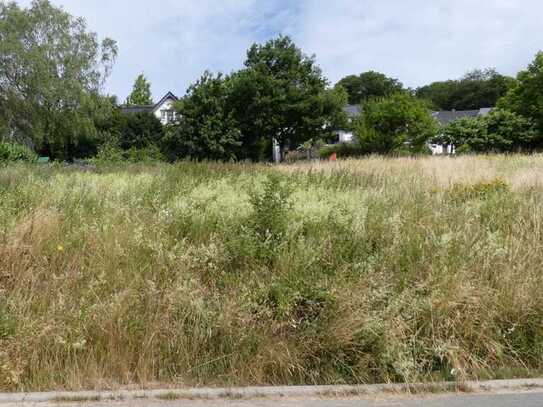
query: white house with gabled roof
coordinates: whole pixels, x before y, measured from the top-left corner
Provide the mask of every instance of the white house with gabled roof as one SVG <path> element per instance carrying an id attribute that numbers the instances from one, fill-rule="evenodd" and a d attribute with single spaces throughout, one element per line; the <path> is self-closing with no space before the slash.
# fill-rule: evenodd
<path id="1" fill-rule="evenodd" d="M 180 99 L 171 92 L 167 92 L 160 100 L 159 102 L 153 105 L 125 105 L 121 106 L 121 111 L 127 114 L 144 112 L 153 114 L 160 120 L 163 125 L 167 125 L 174 122 L 176 114 L 174 105 Z"/>

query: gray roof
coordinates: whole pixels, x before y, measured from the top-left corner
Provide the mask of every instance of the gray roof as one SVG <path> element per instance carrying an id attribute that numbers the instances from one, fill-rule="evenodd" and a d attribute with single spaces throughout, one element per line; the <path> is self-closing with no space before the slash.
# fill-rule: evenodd
<path id="1" fill-rule="evenodd" d="M 361 106 L 359 105 L 348 105 L 344 108 L 344 112 L 351 118 L 353 118 L 359 116 L 361 113 Z"/>
<path id="2" fill-rule="evenodd" d="M 492 111 L 492 108 L 482 108 L 478 110 L 468 110 L 454 111 L 456 110 L 448 111 L 440 111 L 432 112 L 432 116 L 442 125 L 446 125 L 458 119 L 465 118 L 474 118 L 487 115 Z"/>
<path id="3" fill-rule="evenodd" d="M 155 104 L 151 105 L 120 105 L 121 112 L 126 114 L 139 113 L 145 112 L 146 113 L 151 113 L 158 109 L 167 99 L 172 99 L 176 101 L 179 100 L 172 92 L 167 92 L 160 100 L 160 101 Z"/>
<path id="4" fill-rule="evenodd" d="M 482 108 L 477 110 L 441 111 L 437 111 L 431 112 L 432 117 L 434 117 L 441 125 L 445 125 L 453 121 L 461 118 L 470 117 L 477 117 L 484 116 L 490 113 L 494 108 Z M 358 116 L 362 113 L 362 109 L 360 105 L 348 105 L 344 108 L 344 112 L 351 118 L 354 118 Z"/>
<path id="5" fill-rule="evenodd" d="M 171 92 L 167 92 L 160 100 L 159 102 L 155 104 L 152 110 L 153 110 L 153 112 L 157 110 L 166 100 L 171 99 L 175 101 L 176 101 L 180 100 Z"/>
<path id="6" fill-rule="evenodd" d="M 127 114 L 132 114 L 146 112 L 144 113 L 152 112 L 154 108 L 154 105 L 139 105 L 141 106 L 135 105 L 121 105 L 120 108 L 121 112 Z"/>

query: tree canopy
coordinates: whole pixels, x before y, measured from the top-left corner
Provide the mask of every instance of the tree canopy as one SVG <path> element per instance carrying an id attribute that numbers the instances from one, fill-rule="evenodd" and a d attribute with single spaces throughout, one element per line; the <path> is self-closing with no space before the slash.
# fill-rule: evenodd
<path id="1" fill-rule="evenodd" d="M 55 7 L 47 0 L 33 0 L 29 8 L 21 8 L 15 3 L 0 2 L 0 121 L 18 136 L 32 142 L 40 153 L 63 159 L 83 154 L 79 148 L 81 140 L 99 137 L 95 124 L 95 117 L 103 114 L 110 104 L 110 100 L 100 96 L 100 90 L 109 74 L 117 53 L 116 43 L 108 38 L 99 42 L 95 33 L 88 31 L 83 18 L 74 18 L 62 9 Z"/>
<path id="2" fill-rule="evenodd" d="M 236 158 L 239 153 L 239 147 L 241 143 L 241 132 L 229 102 L 232 90 L 232 82 L 230 78 L 220 74 L 216 76 L 206 71 L 197 82 L 189 87 L 187 94 L 178 104 L 177 109 L 179 118 L 176 125 L 169 130 L 164 143 L 167 155 L 172 159 L 183 157 L 189 157 L 200 160 L 204 159 L 225 160 Z"/>
<path id="3" fill-rule="evenodd" d="M 297 146 L 310 139 L 320 137 L 332 131 L 345 119 L 343 109 L 347 101 L 344 89 L 327 89 L 327 82 L 312 57 L 305 56 L 289 37 L 280 37 L 263 44 L 255 44 L 248 50 L 245 68 L 227 77 L 205 74 L 188 92 L 187 96 L 179 105 L 179 122 L 176 127 L 174 140 L 177 144 L 178 151 L 198 157 L 205 153 L 212 158 L 234 156 L 239 159 L 247 158 L 262 159 L 262 147 L 268 150 L 266 156 L 271 155 L 271 144 L 274 139 L 283 150 L 290 146 Z"/>
<path id="4" fill-rule="evenodd" d="M 499 107 L 510 110 L 533 120 L 541 134 L 543 134 L 543 52 L 539 52 L 526 70 L 519 72 L 516 85 L 512 87 L 505 97 L 499 103 Z"/>
<path id="5" fill-rule="evenodd" d="M 238 73 L 235 78 L 236 83 L 235 94 L 237 116 L 244 136 L 252 140 L 261 137 L 276 141 L 282 149 L 288 145 L 295 146 L 313 138 L 317 138 L 330 131 L 341 118 L 344 103 L 344 92 L 327 90 L 327 81 L 313 58 L 306 55 L 294 44 L 290 38 L 281 36 L 264 44 L 254 44 L 247 53 L 246 68 Z"/>
<path id="6" fill-rule="evenodd" d="M 370 71 L 359 74 L 361 75 L 350 75 L 340 80 L 336 85 L 336 87 L 341 86 L 347 91 L 349 104 L 357 105 L 366 100 L 377 97 L 385 97 L 404 90 L 403 84 L 397 79 L 387 77 L 387 76 L 381 73 L 373 71 Z"/>
<path id="7" fill-rule="evenodd" d="M 488 69 L 484 70 L 476 70 L 469 72 L 462 78 L 458 80 L 450 80 L 432 83 L 432 84 L 418 88 L 416 94 L 419 98 L 429 100 L 433 108 L 437 110 L 468 110 L 477 109 L 485 107 L 495 107 L 499 99 L 504 96 L 515 83 L 515 79 L 500 74 L 494 69 Z"/>
<path id="8" fill-rule="evenodd" d="M 249 141 L 262 137 L 277 141 L 281 148 L 291 145 L 296 145 L 329 131 L 342 111 L 343 104 L 338 103 L 338 94 L 327 90 L 327 81 L 313 58 L 306 55 L 295 45 L 289 37 L 280 37 L 263 44 L 254 44 L 248 51 L 244 69 L 235 76 L 235 93 L 236 109 L 242 132 Z"/>
<path id="9" fill-rule="evenodd" d="M 144 75 L 145 74 L 140 74 L 136 79 L 131 93 L 128 97 L 126 101 L 126 105 L 152 105 L 153 103 L 151 91 L 151 85 Z"/>
<path id="10" fill-rule="evenodd" d="M 364 111 L 355 125 L 355 133 L 362 150 L 368 153 L 386 154 L 399 153 L 423 153 L 427 151 L 427 142 L 437 134 L 437 123 L 431 116 L 425 104 L 408 93 L 398 93 L 385 98 L 369 100 L 364 106 Z"/>

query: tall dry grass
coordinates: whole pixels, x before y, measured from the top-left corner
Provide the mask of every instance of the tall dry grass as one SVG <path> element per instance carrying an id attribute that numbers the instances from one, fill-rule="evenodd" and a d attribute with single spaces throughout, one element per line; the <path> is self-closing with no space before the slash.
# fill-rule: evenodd
<path id="1" fill-rule="evenodd" d="M 277 167 L 209 163 L 101 168 L 94 174 L 59 167 L 15 166 L 0 168 L 0 388 L 14 390 L 102 388 L 134 384 L 214 385 L 351 383 L 501 377 L 536 374 L 543 368 L 542 186 L 543 156 L 478 157 L 358 160 Z"/>

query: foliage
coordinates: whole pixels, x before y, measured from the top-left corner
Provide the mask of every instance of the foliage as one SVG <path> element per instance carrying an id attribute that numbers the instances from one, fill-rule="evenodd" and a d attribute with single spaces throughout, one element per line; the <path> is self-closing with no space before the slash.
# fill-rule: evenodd
<path id="1" fill-rule="evenodd" d="M 499 103 L 499 107 L 509 110 L 533 120 L 537 127 L 538 133 L 543 134 L 543 52 L 539 52 L 535 57 L 534 61 L 530 64 L 526 70 L 520 72 L 517 77 L 517 83 Z"/>
<path id="2" fill-rule="evenodd" d="M 472 151 L 469 147 L 469 141 L 472 140 L 482 139 L 486 131 L 485 124 L 480 118 L 463 117 L 449 123 L 441 129 L 441 133 L 432 140 L 437 144 L 452 145 L 457 149 L 460 148 L 466 152 Z"/>
<path id="3" fill-rule="evenodd" d="M 364 106 L 364 111 L 355 124 L 355 134 L 362 149 L 369 153 L 388 154 L 401 152 L 414 153 L 422 153 L 427 151 L 426 143 L 437 133 L 437 126 L 435 121 L 431 116 L 424 103 L 409 94 L 403 93 L 398 93 L 389 97 L 368 101 Z"/>
<path id="4" fill-rule="evenodd" d="M 216 160 L 224 160 L 235 159 L 240 152 L 241 140 L 241 133 L 233 112 L 230 106 L 230 99 L 232 91 L 232 84 L 231 79 L 220 74 L 215 76 L 206 71 L 201 78 L 187 90 L 187 95 L 178 103 L 177 110 L 179 120 L 168 132 L 164 142 L 164 148 L 171 160 L 179 158 L 188 157 L 199 160 L 207 159 Z"/>
<path id="5" fill-rule="evenodd" d="M 318 150 L 318 154 L 321 159 L 328 159 L 335 153 L 338 158 L 342 158 L 359 157 L 368 154 L 368 153 L 360 144 L 355 142 L 356 143 L 344 143 L 324 146 Z"/>
<path id="6" fill-rule="evenodd" d="M 504 152 L 527 151 L 533 150 L 541 144 L 541 138 L 535 130 L 533 123 L 528 119 L 506 110 L 496 109 L 486 116 L 474 118 L 463 118 L 452 122 L 443 129 L 443 134 L 437 138 L 438 142 L 449 144 L 459 147 L 471 152 Z"/>
<path id="7" fill-rule="evenodd" d="M 336 87 L 342 87 L 347 91 L 348 97 L 348 103 L 352 105 L 357 105 L 367 100 L 374 98 L 391 96 L 393 94 L 404 90 L 403 84 L 399 80 L 387 77 L 387 76 L 381 73 L 373 71 L 369 71 L 358 75 L 350 75 L 342 79 L 337 83 Z"/>
<path id="8" fill-rule="evenodd" d="M 131 93 L 128 97 L 126 101 L 126 105 L 152 105 L 153 103 L 150 87 L 152 86 L 142 73 L 136 79 Z"/>
<path id="9" fill-rule="evenodd" d="M 499 99 L 503 96 L 516 84 L 514 79 L 500 74 L 494 69 L 487 69 L 485 70 L 476 70 L 469 72 L 462 78 L 458 80 L 451 80 L 439 82 L 435 82 L 429 85 L 417 89 L 416 96 L 422 99 L 429 100 L 432 104 L 433 109 L 438 110 L 471 110 L 486 107 L 495 107 Z"/>
<path id="10" fill-rule="evenodd" d="M 314 59 L 305 55 L 296 46 L 289 37 L 280 37 L 263 44 L 254 44 L 248 51 L 244 69 L 231 76 L 234 82 L 231 103 L 242 134 L 242 141 L 245 146 L 255 145 L 262 137 L 277 141 L 283 154 L 287 146 L 297 146 L 312 138 L 318 138 L 333 131 L 344 118 L 343 107 L 346 101 L 346 93 L 342 90 L 326 90 L 327 83 Z"/>
<path id="11" fill-rule="evenodd" d="M 94 172 L 68 166 L 5 165 L 0 171 L 0 388 L 10 391 L 74 390 L 100 383 L 117 383 L 145 388 L 154 383 L 219 386 L 408 382 L 541 376 L 543 356 L 543 254 L 539 234 L 543 219 L 543 154 L 528 155 L 403 158 L 394 159 L 380 157 L 271 167 L 259 164 L 201 163 L 187 162 L 99 166 Z"/>
<path id="12" fill-rule="evenodd" d="M 0 162 L 19 161 L 26 161 L 31 162 L 37 159 L 36 154 L 32 150 L 25 146 L 20 144 L 8 142 L 4 142 L 0 141 Z"/>
<path id="13" fill-rule="evenodd" d="M 277 245 L 284 240 L 287 233 L 288 225 L 288 212 L 291 208 L 291 204 L 289 200 L 292 190 L 287 178 L 285 179 L 277 174 L 269 174 L 263 185 L 262 190 L 254 190 L 250 195 L 250 202 L 253 207 L 253 212 L 248 222 L 260 243 L 264 245 L 267 257 L 272 259 L 276 253 Z"/>
<path id="14" fill-rule="evenodd" d="M 153 145 L 160 145 L 164 136 L 164 128 L 159 119 L 154 114 L 145 112 L 138 113 L 125 115 L 124 125 L 118 130 L 118 141 L 121 148 L 126 150 L 131 148 L 140 149 Z"/>
<path id="15" fill-rule="evenodd" d="M 103 100 L 97 95 L 109 73 L 117 52 L 116 42 L 106 38 L 99 44 L 94 33 L 89 32 L 83 19 L 73 17 L 61 9 L 55 7 L 47 0 L 33 0 L 29 9 L 22 9 L 14 2 L 0 4 L 0 96 L 0 121 L 4 121 L 8 126 L 30 139 L 42 154 L 64 159 L 79 155 L 78 145 L 81 138 L 93 139 L 98 137 L 92 116 L 101 110 Z"/>
<path id="16" fill-rule="evenodd" d="M 473 184 L 455 183 L 449 191 L 451 200 L 458 201 L 466 201 L 476 199 L 486 199 L 493 194 L 505 194 L 509 193 L 511 189 L 509 184 L 501 177 L 497 177 L 487 181 L 481 181 Z"/>
<path id="17" fill-rule="evenodd" d="M 109 142 L 100 146 L 99 150 L 95 158 L 91 159 L 90 162 L 102 166 L 109 166 L 127 162 L 132 163 L 150 163 L 166 160 L 159 147 L 153 144 L 138 148 L 136 147 L 131 147 L 127 149 L 120 149 L 116 143 Z"/>

